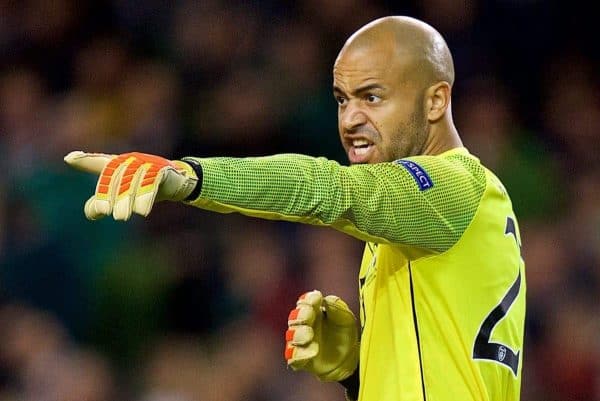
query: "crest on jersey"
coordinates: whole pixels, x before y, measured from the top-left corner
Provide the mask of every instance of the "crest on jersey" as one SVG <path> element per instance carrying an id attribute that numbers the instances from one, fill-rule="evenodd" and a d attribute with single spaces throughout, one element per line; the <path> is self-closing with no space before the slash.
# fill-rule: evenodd
<path id="1" fill-rule="evenodd" d="M 498 358 L 501 363 L 505 358 L 507 353 L 506 347 L 502 346 L 500 346 L 498 350 Z"/>

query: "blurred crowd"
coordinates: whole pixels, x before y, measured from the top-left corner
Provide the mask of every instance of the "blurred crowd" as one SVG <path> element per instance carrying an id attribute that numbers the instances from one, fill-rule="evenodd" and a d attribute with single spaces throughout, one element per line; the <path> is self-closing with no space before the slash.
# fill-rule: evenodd
<path id="1" fill-rule="evenodd" d="M 211 213 L 179 205 L 160 203 L 147 219 L 135 218 L 127 223 L 86 221 L 81 207 L 94 190 L 95 178 L 66 168 L 61 158 L 71 150 L 118 152 L 134 150 L 176 158 L 187 156 L 248 156 L 287 152 L 324 156 L 347 163 L 337 137 L 336 104 L 331 94 L 331 66 L 348 35 L 373 18 L 391 14 L 411 15 L 429 22 L 445 36 L 454 55 L 457 74 L 453 95 L 455 120 L 466 146 L 505 181 L 520 221 L 527 272 L 528 306 L 522 397 L 524 401 L 600 401 L 600 146 L 599 45 L 590 28 L 597 23 L 594 14 L 572 2 L 532 0 L 426 0 L 402 2 L 349 0 L 249 1 L 234 0 L 166 1 L 0 0 L 0 166 L 5 173 L 0 176 L 0 401 L 251 401 L 342 400 L 341 388 L 286 369 L 283 352 L 287 314 L 300 293 L 315 288 L 342 296 L 357 311 L 357 273 L 363 244 L 332 230 Z"/>

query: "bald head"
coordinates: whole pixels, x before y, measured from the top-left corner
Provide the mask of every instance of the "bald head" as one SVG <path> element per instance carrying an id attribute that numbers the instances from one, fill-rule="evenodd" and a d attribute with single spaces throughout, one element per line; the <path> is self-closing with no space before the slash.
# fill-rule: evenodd
<path id="1" fill-rule="evenodd" d="M 348 39 L 338 56 L 338 60 L 350 52 L 357 51 L 372 50 L 386 54 L 390 62 L 399 61 L 405 66 L 403 78 L 420 82 L 427 86 L 443 80 L 451 85 L 454 81 L 454 69 L 452 57 L 447 45 L 441 34 L 428 24 L 413 18 L 402 16 L 391 16 L 375 20 L 362 27 Z"/>

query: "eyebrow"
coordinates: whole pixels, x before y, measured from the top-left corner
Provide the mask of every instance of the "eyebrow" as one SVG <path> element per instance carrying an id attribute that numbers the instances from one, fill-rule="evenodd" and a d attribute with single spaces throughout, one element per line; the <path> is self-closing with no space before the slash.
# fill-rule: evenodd
<path id="1" fill-rule="evenodd" d="M 354 90 L 354 95 L 369 91 L 375 89 L 377 89 L 384 90 L 385 88 L 379 84 L 373 83 L 374 84 L 369 84 L 359 87 Z M 335 85 L 333 87 L 333 91 L 338 93 L 345 94 L 345 93 L 342 89 Z"/>

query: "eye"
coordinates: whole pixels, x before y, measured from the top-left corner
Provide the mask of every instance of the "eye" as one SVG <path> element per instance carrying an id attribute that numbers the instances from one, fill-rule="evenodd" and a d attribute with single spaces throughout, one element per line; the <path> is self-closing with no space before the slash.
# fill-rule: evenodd
<path id="1" fill-rule="evenodd" d="M 341 96 L 335 96 L 336 102 L 337 100 L 338 105 L 343 106 L 347 101 L 347 99 Z"/>
<path id="2" fill-rule="evenodd" d="M 366 97 L 367 102 L 370 103 L 378 103 L 382 100 L 381 99 L 379 96 L 371 94 L 368 94 Z"/>

